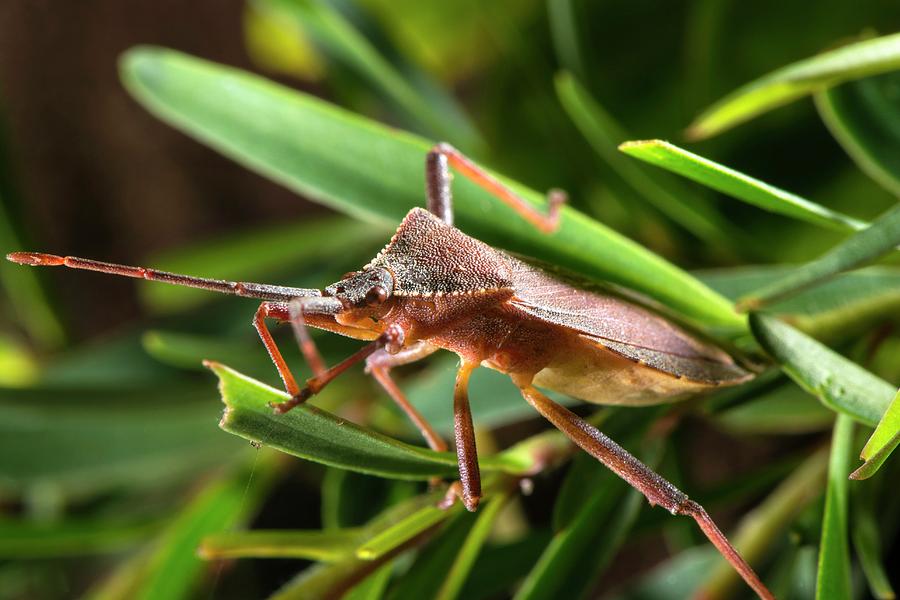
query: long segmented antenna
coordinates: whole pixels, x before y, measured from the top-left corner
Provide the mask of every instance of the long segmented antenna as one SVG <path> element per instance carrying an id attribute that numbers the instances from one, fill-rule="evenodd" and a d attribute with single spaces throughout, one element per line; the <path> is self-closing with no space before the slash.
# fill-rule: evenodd
<path id="1" fill-rule="evenodd" d="M 246 282 L 238 282 L 197 277 L 172 273 L 148 268 L 122 265 L 74 257 L 31 252 L 15 252 L 6 255 L 7 260 L 20 264 L 34 266 L 62 266 L 154 281 L 159 281 L 175 285 L 197 288 L 245 297 L 274 301 L 288 301 L 294 298 L 322 296 L 322 292 L 316 289 L 296 288 Z"/>

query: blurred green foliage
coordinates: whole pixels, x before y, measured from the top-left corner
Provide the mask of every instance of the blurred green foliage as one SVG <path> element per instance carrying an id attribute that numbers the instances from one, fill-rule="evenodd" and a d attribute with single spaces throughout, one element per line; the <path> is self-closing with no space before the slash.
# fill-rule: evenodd
<path id="1" fill-rule="evenodd" d="M 900 462 L 888 456 L 900 438 L 896 395 L 900 362 L 897 203 L 900 147 L 899 42 L 900 7 L 885 2 L 737 3 L 720 0 L 596 3 L 584 0 L 427 2 L 402 0 L 250 0 L 243 15 L 246 50 L 259 70 L 254 75 L 164 48 L 132 48 L 121 61 L 123 83 L 139 102 L 170 125 L 307 198 L 346 214 L 204 239 L 148 260 L 154 266 L 206 276 L 318 288 L 366 262 L 409 207 L 423 205 L 423 154 L 435 140 L 452 141 L 538 204 L 543 189 L 562 186 L 572 198 L 559 233 L 543 237 L 462 177 L 454 183 L 460 228 L 486 241 L 638 290 L 760 365 L 761 376 L 744 386 L 671 407 L 601 410 L 589 418 L 717 514 L 746 517 L 726 528 L 779 598 L 894 597 L 886 556 L 897 551 L 900 508 L 894 487 Z M 440 495 L 422 480 L 454 473 L 455 457 L 425 450 L 412 427 L 360 371 L 350 372 L 304 409 L 276 419 L 266 408 L 278 379 L 248 322 L 254 306 L 240 299 L 138 283 L 146 317 L 112 334 L 67 344 L 55 278 L 6 263 L 0 266 L 4 326 L 0 352 L 0 597 L 291 598 L 685 598 L 701 590 L 710 598 L 747 597 L 749 593 L 691 528 L 655 509 L 591 459 L 574 452 L 560 433 L 540 426 L 513 386 L 496 372 L 475 373 L 471 393 L 485 476 L 485 501 L 477 514 L 434 508 Z M 453 360 L 439 355 L 398 373 L 413 403 L 445 434 L 450 430 Z M 8 208 L 24 204 L 5 179 L 0 181 L 0 241 L 8 251 L 35 240 Z M 346 357 L 358 345 L 335 336 L 315 334 L 327 363 Z M 287 334 L 280 345 L 299 380 L 309 375 Z M 228 414 L 216 427 L 223 408 L 202 359 L 214 360 Z M 762 295 L 763 312 L 740 315 L 733 303 Z M 847 481 L 862 449 L 868 480 Z M 283 451 L 251 448 L 228 432 Z M 699 142 L 683 148 L 686 128 Z"/>

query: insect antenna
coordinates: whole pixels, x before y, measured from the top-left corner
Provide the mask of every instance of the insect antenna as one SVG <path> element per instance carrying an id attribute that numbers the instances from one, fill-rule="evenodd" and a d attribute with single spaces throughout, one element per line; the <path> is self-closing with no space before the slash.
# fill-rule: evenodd
<path id="1" fill-rule="evenodd" d="M 288 301 L 294 298 L 322 296 L 322 291 L 315 289 L 287 287 L 256 283 L 230 281 L 197 277 L 166 272 L 154 269 L 110 263 L 75 257 L 31 252 L 14 252 L 6 255 L 7 260 L 20 264 L 34 266 L 62 266 L 154 281 L 159 281 L 175 285 L 197 288 L 245 297 L 274 301 Z"/>

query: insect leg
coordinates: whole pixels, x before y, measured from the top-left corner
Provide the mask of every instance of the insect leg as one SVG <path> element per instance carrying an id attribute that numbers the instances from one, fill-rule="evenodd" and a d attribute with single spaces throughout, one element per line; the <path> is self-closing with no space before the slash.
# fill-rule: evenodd
<path id="1" fill-rule="evenodd" d="M 382 349 L 369 356 L 366 361 L 366 371 L 370 373 L 419 430 L 431 449 L 435 451 L 445 451 L 449 448 L 446 443 L 416 408 L 411 404 L 390 375 L 391 368 L 419 360 L 435 352 L 437 348 L 426 343 L 420 342 L 395 354 L 391 354 Z"/>
<path id="2" fill-rule="evenodd" d="M 463 362 L 458 370 L 456 384 L 454 391 L 454 420 L 455 442 L 459 468 L 460 482 L 452 484 L 448 494 L 441 506 L 445 507 L 452 503 L 453 495 L 459 495 L 468 511 L 474 511 L 478 506 L 481 496 L 481 484 L 474 430 L 468 398 L 468 383 L 471 372 L 477 367 L 477 363 Z"/>
<path id="3" fill-rule="evenodd" d="M 523 396 L 533 407 L 571 439 L 574 443 L 593 456 L 644 495 L 652 505 L 661 505 L 674 515 L 682 514 L 693 517 L 704 533 L 722 555 L 728 560 L 747 583 L 761 598 L 774 600 L 774 596 L 764 585 L 748 563 L 738 553 L 702 507 L 601 432 L 570 411 L 548 398 L 530 385 L 520 386 Z"/>
<path id="4" fill-rule="evenodd" d="M 426 157 L 426 187 L 428 202 L 428 210 L 449 224 L 453 222 L 452 207 L 452 196 L 450 188 L 450 176 L 448 164 L 459 172 L 518 212 L 521 216 L 543 232 L 550 233 L 557 228 L 559 220 L 559 208 L 568 199 L 564 191 L 555 189 L 548 193 L 548 210 L 546 214 L 539 211 L 457 150 L 448 144 L 440 143 L 432 148 Z"/>
<path id="5" fill-rule="evenodd" d="M 304 310 L 310 309 L 306 298 L 296 298 L 289 303 L 289 307 L 290 321 L 299 347 L 308 365 L 309 364 L 314 376 L 321 376 L 326 370 L 324 362 L 314 342 L 310 336 L 303 316 Z"/>
<path id="6" fill-rule="evenodd" d="M 336 365 L 327 369 L 322 373 L 307 380 L 306 385 L 288 400 L 283 402 L 269 404 L 277 413 L 282 414 L 301 404 L 320 391 L 329 383 L 353 365 L 363 360 L 381 348 L 402 346 L 404 335 L 403 329 L 395 324 L 391 324 L 379 337 Z"/>
<path id="7" fill-rule="evenodd" d="M 289 317 L 289 310 L 287 304 L 272 302 L 262 302 L 259 307 L 253 319 L 253 326 L 257 331 L 277 370 L 285 386 L 286 392 L 292 396 L 296 396 L 300 390 L 296 381 L 274 340 L 265 322 L 265 318 L 273 318 L 286 321 Z"/>

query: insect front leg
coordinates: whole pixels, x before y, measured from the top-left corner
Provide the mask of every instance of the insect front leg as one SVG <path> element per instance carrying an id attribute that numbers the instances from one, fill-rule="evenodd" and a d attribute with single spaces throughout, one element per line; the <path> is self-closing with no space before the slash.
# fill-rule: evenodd
<path id="1" fill-rule="evenodd" d="M 525 219 L 545 233 L 551 233 L 558 227 L 560 206 L 567 201 L 567 196 L 562 190 L 554 189 L 548 193 L 548 209 L 546 214 L 541 212 L 473 162 L 449 144 L 441 143 L 434 146 L 429 152 L 426 158 L 426 189 L 427 209 L 449 225 L 453 225 L 453 217 L 450 166 L 515 210 Z"/>
<path id="2" fill-rule="evenodd" d="M 674 515 L 687 515 L 693 518 L 707 537 L 761 599 L 775 599 L 750 566 L 730 543 L 703 508 L 669 482 L 653 471 L 597 429 L 567 409 L 552 401 L 529 384 L 519 386 L 524 398 L 538 411 L 577 445 L 590 454 L 644 495 L 652 505 L 660 505 Z"/>
<path id="3" fill-rule="evenodd" d="M 381 386 L 418 429 L 432 450 L 441 452 L 449 449 L 447 444 L 417 409 L 411 404 L 390 375 L 391 368 L 417 361 L 434 353 L 439 349 L 424 342 L 419 342 L 392 354 L 383 349 L 377 351 L 366 359 L 366 369 Z"/>
<path id="4" fill-rule="evenodd" d="M 405 336 L 404 330 L 398 325 L 393 324 L 388 326 L 378 338 L 339 363 L 308 379 L 305 386 L 301 389 L 288 400 L 270 405 L 276 413 L 283 414 L 303 403 L 311 397 L 319 392 L 329 383 L 352 366 L 364 360 L 381 348 L 398 349 L 402 347 Z"/>
<path id="5" fill-rule="evenodd" d="M 468 398 L 468 381 L 471 373 L 479 364 L 463 361 L 458 371 L 454 393 L 454 421 L 455 441 L 459 467 L 460 481 L 453 483 L 440 507 L 445 508 L 449 507 L 457 495 L 462 501 L 468 511 L 475 511 L 481 499 L 481 484 L 474 430 Z"/>

